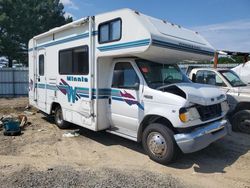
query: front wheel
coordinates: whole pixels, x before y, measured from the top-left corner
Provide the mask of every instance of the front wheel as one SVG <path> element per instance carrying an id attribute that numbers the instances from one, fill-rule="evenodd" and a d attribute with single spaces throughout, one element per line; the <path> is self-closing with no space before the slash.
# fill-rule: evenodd
<path id="1" fill-rule="evenodd" d="M 242 110 L 233 115 L 232 122 L 232 127 L 234 131 L 237 131 L 246 133 L 250 134 L 250 110 Z"/>
<path id="2" fill-rule="evenodd" d="M 65 121 L 64 120 L 62 111 L 61 107 L 57 107 L 55 111 L 55 122 L 57 126 L 61 129 L 65 129 L 69 127 L 69 124 Z"/>
<path id="3" fill-rule="evenodd" d="M 151 159 L 159 163 L 163 164 L 167 164 L 172 162 L 175 158 L 177 154 L 177 146 L 174 137 L 174 133 L 167 127 L 161 124 L 155 123 L 154 123 L 146 127 L 146 128 L 143 133 L 142 140 L 143 147 L 146 152 Z"/>

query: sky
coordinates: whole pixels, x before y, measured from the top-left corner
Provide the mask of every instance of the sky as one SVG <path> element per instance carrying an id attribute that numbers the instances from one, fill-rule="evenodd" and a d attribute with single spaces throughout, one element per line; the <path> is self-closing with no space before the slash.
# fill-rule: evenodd
<path id="1" fill-rule="evenodd" d="M 61 0 L 65 7 L 66 16 L 71 15 L 75 21 L 80 18 L 114 10 L 122 8 L 130 8 L 145 14 L 177 24 L 192 30 L 197 31 L 202 35 L 218 50 L 230 50 L 235 51 L 250 52 L 250 0 L 143 0 L 70 0 Z"/>

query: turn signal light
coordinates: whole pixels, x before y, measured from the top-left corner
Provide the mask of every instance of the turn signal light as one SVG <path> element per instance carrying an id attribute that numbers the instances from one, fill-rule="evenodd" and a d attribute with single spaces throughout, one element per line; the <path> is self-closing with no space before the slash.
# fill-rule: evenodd
<path id="1" fill-rule="evenodd" d="M 180 120 L 183 122 L 187 122 L 188 120 L 188 118 L 186 114 L 185 113 L 181 113 L 179 116 Z"/>

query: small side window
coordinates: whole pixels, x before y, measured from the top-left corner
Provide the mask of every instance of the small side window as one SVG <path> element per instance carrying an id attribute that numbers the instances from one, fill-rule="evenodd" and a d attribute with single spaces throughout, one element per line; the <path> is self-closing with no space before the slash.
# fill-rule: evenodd
<path id="1" fill-rule="evenodd" d="M 122 63 L 117 63 L 115 66 L 113 76 L 112 87 L 115 88 L 131 89 L 138 90 L 139 86 L 139 79 L 134 69 L 130 63 L 124 62 L 120 62 Z"/>
<path id="2" fill-rule="evenodd" d="M 120 18 L 106 22 L 102 23 L 99 25 L 98 34 L 98 40 L 100 44 L 105 43 L 117 41 L 121 39 L 122 27 L 122 23 Z"/>
<path id="3" fill-rule="evenodd" d="M 44 55 L 39 55 L 39 74 L 40 76 L 44 76 Z"/>

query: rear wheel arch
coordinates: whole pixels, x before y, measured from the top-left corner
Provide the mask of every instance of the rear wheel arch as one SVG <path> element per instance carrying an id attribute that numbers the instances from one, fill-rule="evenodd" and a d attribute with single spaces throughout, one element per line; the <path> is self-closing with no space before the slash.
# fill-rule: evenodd
<path id="1" fill-rule="evenodd" d="M 140 142 L 142 141 L 142 136 L 143 132 L 146 128 L 148 126 L 153 123 L 158 123 L 163 125 L 167 127 L 175 133 L 177 132 L 175 128 L 173 126 L 171 122 L 166 118 L 162 116 L 156 115 L 147 115 L 147 117 L 146 115 L 140 124 L 137 135 L 137 141 Z"/>
<path id="2" fill-rule="evenodd" d="M 50 115 L 54 115 L 55 111 L 58 107 L 62 107 L 61 106 L 59 103 L 55 102 L 54 102 L 51 104 Z"/>
<path id="3" fill-rule="evenodd" d="M 250 110 L 250 102 L 241 102 L 237 103 L 237 104 L 233 110 L 233 111 L 228 114 L 229 116 L 229 120 L 232 120 L 232 117 L 237 113 L 240 111 L 245 110 Z"/>

